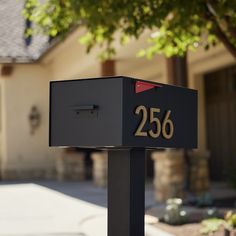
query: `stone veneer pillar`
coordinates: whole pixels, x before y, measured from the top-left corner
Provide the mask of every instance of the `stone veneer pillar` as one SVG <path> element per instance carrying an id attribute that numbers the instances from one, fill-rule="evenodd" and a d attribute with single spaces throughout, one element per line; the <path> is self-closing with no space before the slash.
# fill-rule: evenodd
<path id="1" fill-rule="evenodd" d="M 186 173 L 185 169 L 184 154 L 183 150 L 167 150 L 165 151 L 157 151 L 152 153 L 152 158 L 154 161 L 154 189 L 155 199 L 158 201 L 165 201 L 170 198 L 184 198 L 185 173 Z"/>
<path id="2" fill-rule="evenodd" d="M 91 154 L 92 156 L 91 155 L 93 162 L 93 180 L 96 186 L 103 187 L 107 186 L 107 174 L 108 156 L 108 152 L 106 151 L 102 151 L 104 152 L 95 152 Z"/>
<path id="3" fill-rule="evenodd" d="M 195 194 L 198 195 L 204 194 L 209 188 L 209 177 L 208 164 L 208 160 L 211 154 L 207 151 L 193 151 L 188 153 L 188 155 L 190 159 L 190 191 Z"/>
<path id="4" fill-rule="evenodd" d="M 56 165 L 57 179 L 61 181 L 71 180 L 73 181 L 84 180 L 85 178 L 85 153 L 76 151 L 73 149 L 65 149 L 65 150 L 60 157 L 58 157 L 56 161 Z"/>

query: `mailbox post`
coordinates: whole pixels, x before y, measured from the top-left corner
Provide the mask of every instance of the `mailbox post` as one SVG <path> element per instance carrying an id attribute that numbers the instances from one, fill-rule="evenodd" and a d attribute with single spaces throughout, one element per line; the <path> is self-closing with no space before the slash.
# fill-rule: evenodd
<path id="1" fill-rule="evenodd" d="M 108 236 L 144 236 L 144 204 L 145 168 L 144 169 L 145 162 L 145 149 L 126 149 L 122 150 L 110 150 L 108 158 Z"/>
<path id="2" fill-rule="evenodd" d="M 50 115 L 49 146 L 56 146 L 81 147 L 91 148 L 108 149 L 108 236 L 144 236 L 144 213 L 145 149 L 150 148 L 197 148 L 197 92 L 194 90 L 126 77 L 113 77 L 99 78 L 84 80 L 54 81 L 50 83 Z"/>

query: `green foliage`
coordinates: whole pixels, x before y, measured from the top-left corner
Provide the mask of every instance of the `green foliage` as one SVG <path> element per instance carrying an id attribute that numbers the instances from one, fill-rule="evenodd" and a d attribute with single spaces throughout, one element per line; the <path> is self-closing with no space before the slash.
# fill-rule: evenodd
<path id="1" fill-rule="evenodd" d="M 236 214 L 233 214 L 228 220 L 227 222 L 231 227 L 236 228 Z"/>
<path id="2" fill-rule="evenodd" d="M 236 214 L 231 211 L 228 211 L 225 216 L 225 219 L 215 218 L 211 218 L 204 220 L 201 222 L 202 226 L 200 233 L 206 235 L 212 235 L 222 227 L 223 227 L 228 230 L 235 229 L 236 227 Z"/>
<path id="3" fill-rule="evenodd" d="M 215 232 L 219 230 L 221 226 L 223 226 L 225 222 L 224 221 L 223 219 L 213 218 L 209 219 L 207 219 L 202 221 L 202 227 L 200 231 L 201 234 L 207 235 L 211 235 Z"/>
<path id="4" fill-rule="evenodd" d="M 142 33 L 146 30 L 154 33 L 150 35 L 149 43 L 149 47 L 140 51 L 138 55 L 142 56 L 146 55 L 149 58 L 156 54 L 163 53 L 169 57 L 175 55 L 183 55 L 188 50 L 194 50 L 198 45 L 202 45 L 207 49 L 211 46 L 215 45 L 220 41 L 224 43 L 231 53 L 236 54 L 236 24 L 236 0 L 165 0 L 101 0 L 97 1 L 93 0 L 46 0 L 41 5 L 39 0 L 26 0 L 25 8 L 23 12 L 24 16 L 35 23 L 35 28 L 34 33 L 43 33 L 55 37 L 59 35 L 64 35 L 69 32 L 71 28 L 79 26 L 84 26 L 88 33 L 82 37 L 80 41 L 86 45 L 88 53 L 97 44 L 105 54 L 105 58 L 114 56 L 115 52 L 113 43 L 117 32 L 121 43 L 126 43 L 128 38 L 139 38 Z"/>
<path id="5" fill-rule="evenodd" d="M 187 218 L 188 216 L 186 211 L 182 209 L 182 199 L 178 198 L 169 198 L 166 203 L 166 207 L 164 217 L 164 221 L 169 224 L 174 225 L 178 225 L 183 224 L 187 222 Z"/>
<path id="6" fill-rule="evenodd" d="M 225 219 L 227 226 L 227 228 L 236 228 L 236 213 L 234 213 L 231 211 L 227 212 L 227 213 L 225 217 Z"/>

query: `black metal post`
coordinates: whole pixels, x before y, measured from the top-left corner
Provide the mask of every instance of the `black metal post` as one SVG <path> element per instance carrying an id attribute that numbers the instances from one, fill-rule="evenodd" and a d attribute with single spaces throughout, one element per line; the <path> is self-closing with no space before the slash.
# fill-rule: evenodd
<path id="1" fill-rule="evenodd" d="M 145 149 L 130 149 L 128 150 L 109 150 L 108 155 L 108 236 L 144 236 L 144 203 L 145 199 L 144 195 L 145 175 Z"/>

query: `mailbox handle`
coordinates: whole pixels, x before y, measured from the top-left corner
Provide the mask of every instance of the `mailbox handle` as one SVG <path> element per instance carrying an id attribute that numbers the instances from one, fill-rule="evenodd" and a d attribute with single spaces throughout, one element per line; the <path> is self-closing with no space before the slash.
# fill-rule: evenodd
<path id="1" fill-rule="evenodd" d="M 81 106 L 74 106 L 73 109 L 75 111 L 91 111 L 99 109 L 98 108 L 98 106 L 96 105 L 83 105 Z"/>

